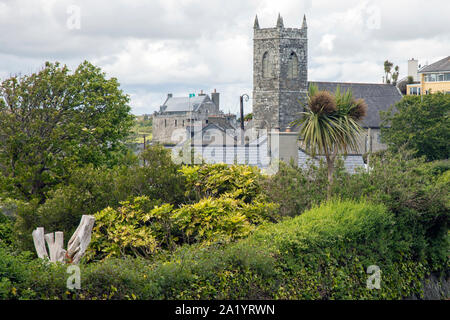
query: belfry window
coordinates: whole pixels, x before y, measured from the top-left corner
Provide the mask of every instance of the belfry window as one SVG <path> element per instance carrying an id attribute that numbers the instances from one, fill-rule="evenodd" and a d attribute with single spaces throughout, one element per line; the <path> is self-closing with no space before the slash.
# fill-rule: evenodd
<path id="1" fill-rule="evenodd" d="M 298 78 L 299 74 L 299 63 L 297 55 L 293 52 L 292 52 L 289 57 L 288 64 L 288 72 L 287 77 L 290 79 L 294 79 Z"/>
<path id="2" fill-rule="evenodd" d="M 265 52 L 263 56 L 262 65 L 262 74 L 264 78 L 268 78 L 270 77 L 272 72 L 271 68 L 270 57 L 268 52 Z"/>

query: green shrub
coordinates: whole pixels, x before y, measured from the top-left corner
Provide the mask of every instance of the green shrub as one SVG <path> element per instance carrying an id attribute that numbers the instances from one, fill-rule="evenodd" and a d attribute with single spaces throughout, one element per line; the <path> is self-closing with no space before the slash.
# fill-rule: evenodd
<path id="1" fill-rule="evenodd" d="M 305 168 L 289 165 L 283 162 L 280 162 L 279 170 L 275 175 L 264 178 L 262 185 L 262 191 L 269 201 L 279 204 L 280 208 L 278 213 L 280 217 L 295 217 L 315 205 L 319 204 L 327 199 L 327 187 L 328 183 L 327 172 L 327 167 L 325 161 L 321 161 L 316 165 L 310 161 Z M 336 194 L 336 189 L 341 189 L 343 181 L 347 178 L 348 174 L 345 170 L 342 159 L 336 159 L 336 167 L 334 171 L 334 176 L 332 189 L 334 194 Z"/>
<path id="2" fill-rule="evenodd" d="M 171 161 L 170 152 L 159 145 L 155 145 L 148 148 L 140 157 L 145 161 L 145 166 L 137 163 L 110 169 L 105 167 L 97 168 L 89 166 L 73 171 L 69 179 L 57 188 L 47 193 L 47 199 L 45 203 L 41 204 L 33 202 L 21 208 L 16 226 L 19 241 L 22 248 L 32 249 L 31 232 L 37 227 L 43 227 L 49 231 L 63 231 L 67 242 L 78 225 L 82 215 L 91 215 L 107 207 L 117 208 L 120 202 L 130 200 L 138 196 L 146 196 L 151 199 L 178 205 L 184 201 L 184 178 L 178 170 L 182 168 Z"/>
<path id="3" fill-rule="evenodd" d="M 109 257 L 118 257 L 130 255 L 147 257 L 155 253 L 160 245 L 158 237 L 156 224 L 160 224 L 164 223 L 165 215 L 154 214 L 160 210 L 152 210 L 157 203 L 151 200 L 147 197 L 139 197 L 130 202 L 122 202 L 120 207 L 116 209 L 109 207 L 95 214 L 96 221 L 94 228 L 88 255 L 89 259 L 101 259 Z M 168 230 L 169 234 L 172 230 Z M 166 205 L 170 208 L 172 206 Z"/>
<path id="4" fill-rule="evenodd" d="M 187 243 L 198 242 L 208 242 L 223 241 L 227 242 L 246 237 L 260 224 L 272 220 L 276 207 L 274 204 L 255 201 L 251 205 L 240 200 L 224 197 L 216 199 L 212 198 L 205 198 L 194 204 L 189 205 L 185 205 L 174 211 L 173 218 L 179 229 L 182 230 L 184 239 Z"/>
<path id="5" fill-rule="evenodd" d="M 421 258 L 425 257 L 439 269 L 446 263 L 449 246 L 444 240 L 447 236 L 450 210 L 449 192 L 450 188 L 445 161 L 432 163 L 426 163 L 423 159 L 417 158 L 413 160 L 407 151 L 396 154 L 386 152 L 376 155 L 371 155 L 370 162 L 371 167 L 369 171 L 362 169 L 356 174 L 350 174 L 345 171 L 341 161 L 334 173 L 335 177 L 332 189 L 332 194 L 337 197 L 356 200 L 363 198 L 373 202 L 386 205 L 389 211 L 395 214 L 398 226 L 407 230 L 409 239 L 405 239 L 414 249 L 414 254 Z M 269 200 L 280 205 L 280 216 L 296 216 L 326 199 L 326 169 L 322 164 L 317 168 L 313 166 L 303 169 L 282 164 L 278 173 L 264 181 L 264 192 Z M 432 245 L 439 242 L 442 246 Z"/>

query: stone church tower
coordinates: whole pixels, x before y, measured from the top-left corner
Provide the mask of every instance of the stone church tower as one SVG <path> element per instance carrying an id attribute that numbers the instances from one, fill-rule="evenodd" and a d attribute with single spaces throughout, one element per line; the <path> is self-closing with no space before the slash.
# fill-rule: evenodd
<path id="1" fill-rule="evenodd" d="M 299 101 L 306 102 L 307 86 L 307 28 L 305 16 L 301 28 L 285 28 L 280 14 L 275 28 L 260 28 L 257 16 L 254 23 L 254 49 L 253 80 L 254 84 L 253 95 L 253 116 L 255 127 L 259 129 L 273 129 L 279 127 L 283 132 L 293 120 L 297 119 L 303 108 Z"/>

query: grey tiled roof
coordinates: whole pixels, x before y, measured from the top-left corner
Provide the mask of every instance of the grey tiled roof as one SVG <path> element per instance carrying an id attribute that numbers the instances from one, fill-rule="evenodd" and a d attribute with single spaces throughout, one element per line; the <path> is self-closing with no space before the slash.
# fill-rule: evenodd
<path id="1" fill-rule="evenodd" d="M 230 145 L 226 146 L 220 145 L 210 145 L 206 146 L 196 145 L 193 147 L 195 156 L 197 158 L 201 158 L 207 163 L 245 164 L 256 166 L 262 169 L 268 168 L 271 162 L 271 159 L 267 151 L 267 135 L 263 135 L 258 139 L 244 146 L 237 145 L 239 146 Z M 344 162 L 344 166 L 349 173 L 353 173 L 357 172 L 358 168 L 364 168 L 365 166 L 361 155 L 349 155 L 342 158 Z M 298 151 L 298 166 L 305 169 L 312 165 L 318 165 L 322 156 L 312 157 L 300 148 Z M 174 154 L 178 154 L 181 147 L 166 146 L 166 148 L 170 149 Z"/>
<path id="2" fill-rule="evenodd" d="M 435 72 L 450 71 L 450 56 L 449 56 L 445 58 L 426 66 L 419 70 L 419 73 Z"/>
<path id="3" fill-rule="evenodd" d="M 167 100 L 163 106 L 162 111 L 165 112 L 183 112 L 196 111 L 198 108 L 204 102 L 207 97 L 206 95 L 202 96 L 198 96 L 190 98 L 186 97 L 172 97 Z"/>
<path id="4" fill-rule="evenodd" d="M 351 89 L 354 97 L 358 99 L 360 98 L 364 99 L 368 106 L 367 114 L 362 123 L 364 127 L 379 128 L 381 123 L 379 112 L 381 111 L 385 111 L 392 105 L 402 99 L 402 96 L 397 87 L 390 84 L 380 84 L 358 83 L 321 82 L 312 81 L 308 83 L 314 83 L 318 86 L 319 90 L 324 90 L 332 92 L 335 92 L 337 87 L 340 86 L 341 91 Z"/>

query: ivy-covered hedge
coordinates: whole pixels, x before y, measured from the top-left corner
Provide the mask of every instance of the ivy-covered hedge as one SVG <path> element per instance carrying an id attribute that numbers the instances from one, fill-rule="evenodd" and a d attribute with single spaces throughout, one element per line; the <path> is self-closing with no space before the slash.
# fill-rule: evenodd
<path id="1" fill-rule="evenodd" d="M 24 298 L 139 299 L 398 299 L 420 294 L 422 289 L 421 281 L 430 270 L 425 258 L 417 258 L 407 228 L 398 225 L 401 221 L 382 204 L 373 204 L 363 201 L 334 201 L 315 207 L 296 218 L 290 218 L 278 224 L 264 225 L 247 238 L 227 245 L 199 246 L 183 246 L 170 255 L 148 260 L 137 258 L 113 259 L 81 266 L 82 287 L 81 291 L 71 292 L 65 288 L 65 266 L 49 266 L 39 261 L 28 262 L 29 257 L 15 256 L 0 247 L 0 298 Z M 381 270 L 381 288 L 369 290 L 366 286 L 368 276 L 366 272 L 368 265 L 378 265 Z M 448 244 L 435 242 L 436 246 L 448 248 Z M 448 270 L 448 261 L 441 269 Z"/>

